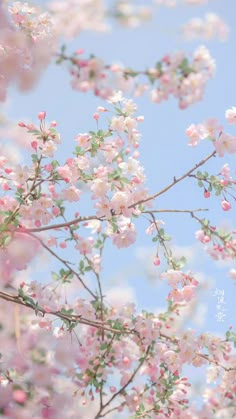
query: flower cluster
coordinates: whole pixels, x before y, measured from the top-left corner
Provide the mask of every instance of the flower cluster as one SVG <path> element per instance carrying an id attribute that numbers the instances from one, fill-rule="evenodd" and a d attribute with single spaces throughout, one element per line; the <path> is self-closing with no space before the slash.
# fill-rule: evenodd
<path id="1" fill-rule="evenodd" d="M 101 59 L 92 56 L 86 60 L 78 56 L 83 52 L 79 50 L 71 57 L 66 56 L 63 48 L 57 59 L 58 64 L 68 59 L 71 65 L 70 70 L 72 78 L 71 84 L 74 89 L 82 92 L 93 91 L 95 95 L 99 96 L 106 99 L 117 90 L 121 90 L 124 92 L 131 92 L 136 97 L 142 95 L 147 91 L 150 91 L 150 100 L 155 103 L 160 103 L 168 99 L 172 95 L 177 98 L 180 108 L 184 109 L 196 102 L 202 99 L 207 81 L 214 76 L 215 63 L 208 51 L 203 45 L 194 51 L 190 60 L 181 52 L 177 52 L 172 55 L 167 55 L 157 62 L 155 66 L 144 71 L 137 71 L 130 68 L 125 68 L 117 64 L 109 65 L 105 64 Z"/>
<path id="2" fill-rule="evenodd" d="M 0 214 L 2 226 L 2 245 L 1 254 L 5 261 L 2 268 L 6 282 L 12 278 L 12 271 L 22 269 L 34 253 L 33 249 L 18 263 L 21 253 L 16 257 L 15 252 L 16 230 L 21 232 L 47 230 L 53 220 L 66 216 L 63 207 L 64 203 L 76 203 L 81 199 L 82 191 L 90 191 L 92 200 L 96 211 L 92 218 L 95 222 L 86 222 L 84 227 L 91 229 L 95 234 L 99 231 L 111 239 L 118 248 L 127 247 L 136 240 L 136 231 L 135 226 L 131 219 L 139 215 L 141 207 L 138 203 L 147 196 L 144 170 L 138 159 L 139 155 L 138 150 L 141 135 L 137 129 L 138 123 L 143 120 L 142 116 L 134 117 L 137 108 L 132 100 L 125 100 L 119 92 L 109 100 L 115 107 L 115 115 L 111 117 L 107 131 L 99 129 L 88 133 L 78 134 L 75 138 L 76 145 L 73 157 L 68 158 L 63 166 L 54 158 L 54 154 L 60 141 L 60 136 L 56 130 L 57 121 L 52 121 L 48 127 L 45 121 L 46 113 L 41 111 L 38 115 L 39 129 L 33 124 L 19 123 L 20 128 L 28 132 L 29 149 L 33 151 L 31 165 L 10 164 L 6 159 L 1 161 L 0 185 L 5 195 L 0 201 Z M 92 267 L 98 273 L 101 269 L 100 265 L 101 259 L 98 252 L 93 252 L 95 241 L 92 234 L 87 238 L 83 238 L 74 231 L 78 228 L 78 211 L 76 211 L 73 229 L 68 231 L 69 237 L 65 240 L 59 240 L 55 237 L 47 242 L 51 246 L 59 245 L 62 249 L 67 247 L 67 241 L 75 240 L 75 248 L 82 256 L 86 256 L 86 263 L 87 269 Z M 102 114 L 109 111 L 100 106 L 97 113 L 93 115 L 98 122 Z M 23 233 L 22 238 L 26 240 L 27 247 L 27 238 Z M 86 266 L 81 266 L 82 272 Z"/>
<path id="3" fill-rule="evenodd" d="M 37 418 L 54 419 L 63 417 L 78 418 L 125 417 L 159 419 L 216 419 L 236 417 L 236 377 L 235 360 L 236 333 L 230 327 L 223 338 L 183 327 L 196 307 L 201 286 L 199 274 L 184 269 L 186 257 L 177 257 L 171 247 L 171 237 L 166 233 L 165 222 L 155 218 L 156 213 L 177 212 L 189 214 L 200 226 L 196 236 L 214 260 L 236 260 L 236 231 L 228 232 L 197 216 L 204 209 L 152 209 L 154 200 L 168 191 L 184 179 L 194 178 L 207 199 L 213 192 L 221 197 L 221 206 L 224 211 L 230 210 L 236 182 L 226 162 L 215 176 L 199 170 L 207 161 L 216 155 L 223 157 L 225 152 L 236 153 L 236 137 L 225 133 L 217 120 L 209 120 L 202 124 L 190 126 L 186 131 L 192 147 L 207 137 L 213 143 L 214 151 L 186 172 L 152 195 L 147 194 L 145 171 L 140 162 L 139 147 L 141 136 L 139 125 L 144 119 L 133 100 L 123 98 L 123 91 L 131 91 L 136 97 L 149 89 L 152 102 L 159 103 L 174 95 L 182 110 L 202 98 L 206 83 L 214 74 L 214 63 L 206 47 L 199 47 L 189 60 L 182 52 L 165 56 L 153 67 L 143 72 L 108 64 L 93 56 L 83 60 L 80 49 L 71 57 L 65 56 L 65 47 L 58 56 L 58 62 L 70 61 L 73 87 L 81 92 L 90 90 L 107 101 L 106 106 L 98 106 L 92 118 L 95 129 L 75 135 L 71 151 L 60 161 L 57 150 L 63 140 L 57 130 L 57 121 L 46 122 L 46 111 L 38 112 L 37 123 L 18 122 L 18 129 L 27 154 L 25 162 L 20 161 L 8 145 L 0 147 L 0 307 L 1 311 L 0 330 L 0 416 L 21 419 Z M 52 0 L 48 5 L 51 15 L 23 2 L 12 2 L 10 8 L 0 5 L 0 100 L 5 100 L 7 87 L 16 82 L 23 89 L 29 88 L 49 62 L 54 50 L 54 40 L 62 35 L 71 39 L 82 30 L 106 30 L 107 8 L 103 0 L 70 0 L 66 2 Z M 166 298 L 167 307 L 153 312 L 137 309 L 121 284 L 115 289 L 105 289 L 102 277 L 106 242 L 118 250 L 134 244 L 137 238 L 136 219 L 141 217 L 150 224 L 145 228 L 157 247 L 151 265 L 162 282 L 166 281 L 171 289 Z M 134 6 L 130 0 L 117 0 L 111 14 L 123 25 L 133 27 L 150 16 L 150 8 Z M 189 368 L 206 370 L 201 407 L 196 406 L 194 388 L 184 372 Z M 236 108 L 227 109 L 225 116 L 228 124 L 236 124 Z M 156 4 L 177 5 L 175 0 L 156 0 Z M 208 0 L 182 0 L 186 4 L 204 4 Z M 236 269 L 231 269 L 229 277 L 236 279 Z M 90 214 L 82 214 L 86 203 Z M 7 130 L 0 135 L 7 137 Z M 8 310 L 11 303 L 15 310 Z"/>
<path id="4" fill-rule="evenodd" d="M 208 244 L 206 248 L 207 253 L 215 260 L 234 260 L 236 255 L 236 242 L 235 231 L 230 232 L 225 229 L 221 228 L 216 228 L 216 226 L 212 226 L 209 221 L 204 219 L 205 220 L 201 220 L 201 229 L 196 232 L 195 235 L 196 237 L 201 243 Z"/>
<path id="5" fill-rule="evenodd" d="M 212 118 L 207 120 L 203 123 L 197 125 L 191 124 L 186 131 L 186 134 L 189 139 L 189 146 L 195 146 L 199 144 L 202 139 L 208 139 L 212 142 L 217 154 L 221 157 L 223 157 L 225 153 L 234 154 L 236 153 L 236 136 L 227 133 L 223 131 L 223 126 L 219 124 L 217 119 Z M 229 124 L 236 124 L 236 108 L 232 107 L 231 109 L 226 110 L 225 115 L 226 119 Z"/>
<path id="6" fill-rule="evenodd" d="M 211 196 L 212 192 L 217 196 L 222 196 L 221 203 L 221 207 L 224 211 L 228 211 L 231 209 L 231 205 L 230 201 L 232 198 L 236 201 L 235 190 L 236 181 L 231 177 L 230 168 L 228 162 L 222 166 L 222 168 L 217 176 L 211 175 L 206 171 L 202 173 L 199 169 L 196 174 L 191 174 L 190 177 L 195 178 L 197 181 L 199 187 L 204 189 L 204 197 L 208 199 Z"/>
<path id="7" fill-rule="evenodd" d="M 186 40 L 192 40 L 199 39 L 203 40 L 208 41 L 212 39 L 217 38 L 222 42 L 226 41 L 229 33 L 229 29 L 225 22 L 217 15 L 213 13 L 208 13 L 210 14 L 206 14 L 204 19 L 198 18 L 194 18 L 185 24 L 182 29 L 183 35 Z"/>
<path id="8" fill-rule="evenodd" d="M 210 397 L 212 389 L 209 384 L 204 391 L 206 399 L 203 409 L 211 413 L 215 406 L 212 397 L 219 403 L 225 399 L 221 407 L 231 412 L 232 406 L 226 403 L 234 398 L 235 374 L 233 367 L 235 359 L 230 342 L 231 334 L 225 342 L 207 333 L 198 335 L 190 329 L 180 334 L 178 338 L 170 338 L 170 332 L 175 330 L 171 313 L 162 313 L 158 315 L 146 312 L 138 313 L 133 305 L 129 304 L 119 308 L 107 307 L 103 323 L 99 328 L 97 319 L 98 307 L 77 297 L 69 310 L 64 303 L 57 312 L 61 319 L 61 324 L 55 325 L 47 312 L 44 317 L 36 319 L 29 315 L 26 308 L 23 309 L 24 316 L 17 342 L 17 348 L 12 343 L 15 337 L 11 332 L 14 325 L 6 310 L 3 311 L 1 334 L 3 353 L 3 367 L 0 374 L 0 407 L 7 417 L 15 417 L 20 410 L 24 416 L 29 412 L 40 417 L 53 417 L 70 412 L 70 417 L 77 418 L 78 408 L 86 418 L 93 412 L 105 413 L 111 408 L 119 414 L 136 414 L 147 411 L 152 417 L 169 418 L 173 419 L 184 410 L 186 418 L 199 413 L 189 402 L 191 384 L 181 371 L 188 364 L 198 368 L 211 362 L 212 366 L 216 365 L 218 377 L 222 376 L 222 384 L 217 385 L 217 393 Z M 28 286 L 23 284 L 19 291 L 19 297 L 24 304 L 32 307 L 38 312 L 46 313 L 40 304 L 52 306 L 49 289 L 41 287 L 37 284 L 32 283 Z M 103 404 L 99 407 L 96 401 L 101 388 L 104 394 Z M 228 397 L 224 399 L 225 383 L 227 384 Z M 54 298 L 58 298 L 58 292 L 55 287 Z M 227 364 L 228 370 L 220 367 Z"/>
<path id="9" fill-rule="evenodd" d="M 7 11 L 0 5 L 0 55 L 1 67 L 0 90 L 0 101 L 5 101 L 8 86 L 12 83 L 16 83 L 21 90 L 29 90 L 37 80 L 46 66 L 49 64 L 54 48 L 54 42 L 52 34 L 53 25 L 50 16 L 46 13 L 41 13 L 39 8 L 31 7 L 26 3 L 15 2 L 8 10 L 12 19 L 12 23 L 9 21 Z"/>

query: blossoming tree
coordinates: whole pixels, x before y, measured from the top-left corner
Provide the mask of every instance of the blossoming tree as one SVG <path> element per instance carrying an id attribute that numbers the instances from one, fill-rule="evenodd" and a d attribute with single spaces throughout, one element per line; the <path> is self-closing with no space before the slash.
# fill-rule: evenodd
<path id="1" fill-rule="evenodd" d="M 180 174 L 172 173 L 172 180 L 157 190 L 150 192 L 141 159 L 140 147 L 142 115 L 137 112 L 136 98 L 145 94 L 156 105 L 173 97 L 182 112 L 203 99 L 206 86 L 215 73 L 215 62 L 206 46 L 197 47 L 192 53 L 174 52 L 159 59 L 148 68 L 138 69 L 115 63 L 110 63 L 79 48 L 69 53 L 66 44 L 84 30 L 106 31 L 111 24 L 133 27 L 146 22 L 158 6 L 178 7 L 178 0 L 157 0 L 151 5 L 135 5 L 129 0 L 120 0 L 111 5 L 101 0 L 79 0 L 59 1 L 51 0 L 41 7 L 22 2 L 5 1 L 0 6 L 0 101 L 6 102 L 13 84 L 21 91 L 32 90 L 51 62 L 60 65 L 59 70 L 69 69 L 72 88 L 76 91 L 93 93 L 99 100 L 100 105 L 91 111 L 92 130 L 78 133 L 71 142 L 73 148 L 66 154 L 60 152 L 63 143 L 55 121 L 48 118 L 46 110 L 39 110 L 34 121 L 20 120 L 16 126 L 2 122 L 0 157 L 0 271 L 1 275 L 0 296 L 1 311 L 0 330 L 0 416 L 14 418 L 148 418 L 230 418 L 236 416 L 236 335 L 232 327 L 226 328 L 224 335 L 196 331 L 185 326 L 185 320 L 199 303 L 199 291 L 202 285 L 196 273 L 186 268 L 187 261 L 184 256 L 176 256 L 166 223 L 159 218 L 161 213 L 185 214 L 197 226 L 195 236 L 212 260 L 213 270 L 215 261 L 225 261 L 230 265 L 229 274 L 235 280 L 236 231 L 214 224 L 206 207 L 214 194 L 218 197 L 217 203 L 223 214 L 231 212 L 235 198 L 235 182 L 227 161 L 221 162 L 218 174 L 206 172 L 205 165 L 228 154 L 236 154 L 236 136 L 230 133 L 230 126 L 236 125 L 236 107 L 225 110 L 226 129 L 215 118 L 186 125 L 186 135 L 189 147 L 195 147 L 204 139 L 211 149 L 195 164 Z M 154 252 L 150 262 L 159 279 L 167 282 L 169 289 L 164 308 L 151 312 L 148 307 L 140 309 L 120 294 L 115 300 L 104 286 L 104 264 L 113 264 L 112 257 L 135 244 L 140 227 L 151 239 Z M 208 13 L 205 17 L 192 19 L 182 27 L 183 38 L 210 40 L 213 36 L 226 41 L 229 27 L 214 13 Z M 187 180 L 200 188 L 206 204 L 202 207 L 191 201 L 185 209 L 179 206 L 161 210 L 158 201 Z M 198 403 L 192 384 L 192 377 L 198 368 L 204 373 L 202 399 Z M 205 5 L 207 0 L 182 0 L 184 6 Z M 36 272 L 40 264 L 45 264 L 45 257 L 47 265 L 43 275 Z M 16 147 L 23 151 L 24 161 L 17 158 Z M 16 141 L 9 147 L 4 140 L 12 137 Z"/>

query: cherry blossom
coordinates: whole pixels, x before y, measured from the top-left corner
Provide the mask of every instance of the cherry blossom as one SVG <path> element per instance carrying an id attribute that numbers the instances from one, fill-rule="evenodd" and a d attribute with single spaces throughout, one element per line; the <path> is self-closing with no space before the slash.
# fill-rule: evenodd
<path id="1" fill-rule="evenodd" d="M 226 41 L 228 37 L 229 29 L 225 22 L 217 15 L 213 13 L 210 13 L 205 15 L 204 19 L 198 18 L 194 18 L 185 24 L 182 29 L 183 35 L 186 40 L 190 40 L 199 39 L 203 40 L 208 41 L 212 39 L 217 38 L 222 42 Z"/>
<path id="2" fill-rule="evenodd" d="M 82 131 L 78 121 L 71 139 L 66 137 L 66 148 L 69 142 L 73 149 L 59 158 L 56 153 L 64 140 L 58 131 L 56 119 L 48 122 L 47 110 L 39 109 L 33 121 L 19 120 L 17 130 L 6 123 L 1 132 L 4 142 L 12 138 L 15 147 L 2 145 L 0 149 L 0 289 L 1 323 L 0 413 L 7 418 L 79 418 L 121 417 L 180 418 L 227 418 L 235 416 L 235 350 L 236 336 L 232 326 L 220 335 L 192 329 L 191 322 L 194 309 L 201 308 L 198 298 L 205 285 L 200 273 L 189 268 L 187 257 L 176 254 L 165 216 L 167 212 L 187 216 L 197 225 L 195 238 L 214 261 L 225 261 L 230 266 L 228 276 L 235 280 L 236 230 L 213 222 L 200 215 L 209 208 L 165 208 L 165 193 L 186 180 L 201 188 L 204 202 L 210 203 L 215 195 L 219 200 L 219 210 L 226 217 L 235 204 L 234 166 L 224 160 L 225 153 L 236 154 L 236 135 L 227 133 L 217 119 L 211 118 L 200 124 L 191 123 L 186 132 L 190 146 L 194 147 L 204 140 L 210 141 L 212 152 L 157 191 L 149 192 L 145 169 L 142 165 L 140 124 L 145 120 L 133 98 L 124 98 L 124 91 L 137 96 L 148 91 L 152 101 L 158 103 L 174 95 L 182 110 L 202 99 L 206 84 L 214 73 L 215 64 L 207 48 L 200 45 L 189 58 L 182 52 L 166 55 L 147 71 L 137 71 L 114 64 L 109 66 L 97 57 L 82 58 L 83 52 L 80 48 L 70 57 L 65 55 L 65 47 L 57 56 L 59 61 L 69 61 L 73 88 L 82 91 L 92 91 L 101 98 L 99 106 L 91 112 L 91 122 L 95 128 Z M 49 4 L 49 13 L 27 3 L 15 2 L 0 6 L 0 52 L 2 56 L 1 101 L 5 100 L 8 87 L 17 84 L 22 89 L 30 89 L 54 56 L 57 37 L 74 38 L 80 31 L 88 29 L 105 31 L 108 18 L 108 7 L 100 0 L 72 0 L 66 3 L 52 0 Z M 142 237 L 142 231 L 152 241 L 152 247 L 146 259 L 155 272 L 155 280 L 170 287 L 162 306 L 149 311 L 135 303 L 135 290 L 123 283 L 123 274 L 119 273 L 116 287 L 108 288 L 104 279 L 107 245 L 116 257 Z M 127 0 L 119 0 L 113 9 L 113 16 L 124 26 L 133 27 L 150 17 L 151 9 L 145 5 L 135 6 Z M 203 378 L 201 403 L 197 404 L 193 378 L 188 369 L 198 369 Z M 225 111 L 226 122 L 235 124 L 235 107 Z M 213 158 L 220 163 L 215 173 L 204 166 Z M 173 7 L 182 2 L 155 0 L 155 4 Z M 195 5 L 206 4 L 207 0 L 183 0 L 182 4 Z M 15 149 L 21 144 L 24 151 L 21 160 Z M 133 264 L 131 249 L 128 254 L 128 266 Z M 153 295 L 161 305 L 161 291 Z M 207 17 L 215 25 L 214 14 Z M 87 201 L 89 214 L 84 208 Z M 217 20 L 219 32 L 221 22 Z"/>
<path id="3" fill-rule="evenodd" d="M 50 16 L 47 12 L 41 12 L 38 7 L 32 7 L 25 3 L 23 7 L 21 2 L 16 2 L 9 6 L 8 11 L 12 19 L 12 23 L 9 21 L 7 13 L 2 5 L 0 10 L 1 18 L 0 43 L 1 67 L 0 101 L 5 101 L 8 87 L 13 81 L 22 90 L 29 90 L 38 79 L 44 69 L 49 63 L 55 47 L 55 41 L 53 35 L 53 23 Z"/>
<path id="4" fill-rule="evenodd" d="M 185 109 L 192 104 L 202 99 L 206 84 L 214 75 L 215 65 L 214 61 L 206 47 L 201 46 L 193 52 L 190 60 L 183 52 L 176 52 L 172 55 L 166 55 L 152 67 L 144 71 L 138 71 L 115 64 L 109 65 L 104 63 L 101 59 L 94 56 L 87 59 L 80 58 L 76 52 L 73 56 L 66 56 L 64 48 L 58 56 L 58 63 L 65 61 L 69 61 L 71 65 L 70 71 L 72 78 L 71 82 L 73 89 L 83 92 L 93 91 L 95 95 L 108 100 L 113 95 L 114 97 L 115 90 L 120 90 L 125 93 L 132 92 L 136 97 L 144 94 L 149 90 L 151 102 L 160 103 L 166 100 L 172 95 L 177 98 L 181 109 Z M 113 120 L 113 125 L 122 130 L 124 121 L 121 114 Z M 143 84 L 144 76 L 147 80 L 147 83 Z M 149 86 L 148 83 L 154 84 L 154 88 Z"/>

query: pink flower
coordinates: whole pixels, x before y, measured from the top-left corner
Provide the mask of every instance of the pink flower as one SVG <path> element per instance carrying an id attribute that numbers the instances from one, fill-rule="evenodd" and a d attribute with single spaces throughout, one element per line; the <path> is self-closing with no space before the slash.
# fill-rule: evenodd
<path id="1" fill-rule="evenodd" d="M 226 133 L 223 133 L 219 138 L 219 139 L 213 142 L 213 146 L 214 145 L 217 152 L 220 157 L 223 157 L 225 153 L 233 154 L 236 153 L 236 137 Z"/>
<path id="2" fill-rule="evenodd" d="M 23 390 L 19 389 L 13 391 L 13 398 L 16 402 L 20 404 L 24 404 L 27 399 L 27 395 Z"/>
<path id="3" fill-rule="evenodd" d="M 46 112 L 44 111 L 38 113 L 38 118 L 40 121 L 44 120 L 46 116 Z"/>
<path id="4" fill-rule="evenodd" d="M 190 139 L 188 145 L 193 146 L 195 146 L 199 144 L 201 137 L 200 139 L 200 134 L 198 129 L 197 128 L 195 124 L 191 124 L 187 129 L 186 132 L 187 137 Z"/>
<path id="5" fill-rule="evenodd" d="M 79 201 L 80 197 L 80 196 L 82 192 L 74 186 L 71 186 L 67 189 L 63 189 L 61 195 L 62 198 L 70 202 L 74 202 Z"/>
<path id="6" fill-rule="evenodd" d="M 159 266 L 161 262 L 159 257 L 157 256 L 156 256 L 153 261 L 153 262 L 155 266 Z"/>
<path id="7" fill-rule="evenodd" d="M 232 178 L 230 176 L 230 168 L 228 163 L 227 163 L 222 166 L 224 167 L 222 167 L 220 172 L 223 177 L 228 180 L 232 180 Z"/>
<path id="8" fill-rule="evenodd" d="M 230 202 L 229 202 L 226 200 L 222 200 L 221 205 L 222 209 L 225 211 L 229 211 L 231 209 L 231 205 Z"/>
<path id="9" fill-rule="evenodd" d="M 207 198 L 209 198 L 211 194 L 210 193 L 210 192 L 206 190 L 204 193 L 204 197 Z"/>
<path id="10" fill-rule="evenodd" d="M 231 109 L 226 110 L 225 115 L 226 119 L 229 124 L 236 124 L 236 107 L 232 107 Z"/>

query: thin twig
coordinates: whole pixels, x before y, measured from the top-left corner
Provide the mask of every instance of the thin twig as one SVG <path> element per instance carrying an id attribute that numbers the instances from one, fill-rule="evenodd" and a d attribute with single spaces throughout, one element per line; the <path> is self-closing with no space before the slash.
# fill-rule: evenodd
<path id="1" fill-rule="evenodd" d="M 73 269 L 72 269 L 67 261 L 63 259 L 59 256 L 43 242 L 43 240 L 34 234 L 29 232 L 30 231 L 26 230 L 25 233 L 28 234 L 33 237 L 38 241 L 39 241 L 42 246 L 43 247 L 58 260 L 67 267 L 67 268 L 71 273 L 75 275 L 81 284 L 89 293 L 95 300 L 97 299 L 96 295 L 90 290 L 78 273 Z"/>
<path id="2" fill-rule="evenodd" d="M 95 417 L 95 419 L 99 419 L 99 417 L 101 417 L 102 410 L 108 406 L 116 397 L 124 392 L 124 391 L 133 380 L 135 376 L 143 364 L 146 360 L 151 348 L 150 344 L 147 348 L 145 355 L 145 356 L 142 357 L 141 360 L 138 365 L 133 372 L 131 376 L 127 382 L 115 393 L 113 395 L 99 410 L 99 411 Z"/>
<path id="3" fill-rule="evenodd" d="M 197 208 L 199 209 L 190 210 L 172 209 L 168 209 L 150 210 L 146 210 L 142 211 L 142 214 L 148 213 L 146 214 L 157 213 L 188 213 L 193 214 L 195 212 L 209 211 L 209 209 L 207 208 Z"/>
<path id="4" fill-rule="evenodd" d="M 140 205 L 144 203 L 154 199 L 159 196 L 163 194 L 167 191 L 185 178 L 187 177 L 198 168 L 203 165 L 210 159 L 216 155 L 216 151 L 213 151 L 212 153 L 205 158 L 203 159 L 192 168 L 189 170 L 184 174 L 178 178 L 175 178 L 174 176 L 174 180 L 168 185 L 158 192 L 144 199 L 142 199 L 133 204 L 128 207 L 131 208 L 132 208 L 138 205 Z"/>
<path id="5" fill-rule="evenodd" d="M 36 304 L 33 306 L 31 302 L 24 300 L 21 296 L 17 295 L 13 295 L 2 291 L 0 291 L 0 298 L 6 301 L 12 302 L 31 309 L 36 313 L 40 313 L 43 317 L 46 315 L 50 315 L 55 316 L 59 318 L 64 321 L 66 321 L 72 324 L 74 323 L 78 324 L 82 324 L 106 331 L 111 332 L 116 335 L 119 334 L 134 334 L 135 331 L 127 328 L 121 329 L 123 330 L 114 329 L 104 322 L 99 322 L 94 320 L 86 319 L 80 315 L 64 313 L 58 310 L 58 311 L 51 310 L 51 311 L 46 310 L 42 307 Z"/>
<path id="6" fill-rule="evenodd" d="M 92 216 L 83 216 L 79 217 L 67 222 L 51 225 L 38 228 L 26 229 L 26 231 L 34 233 L 39 232 L 50 230 L 63 228 L 64 227 L 68 227 L 75 224 L 91 220 L 96 220 L 103 221 L 105 217 L 104 216 L 100 217 L 99 217 L 95 215 L 90 215 Z"/>

